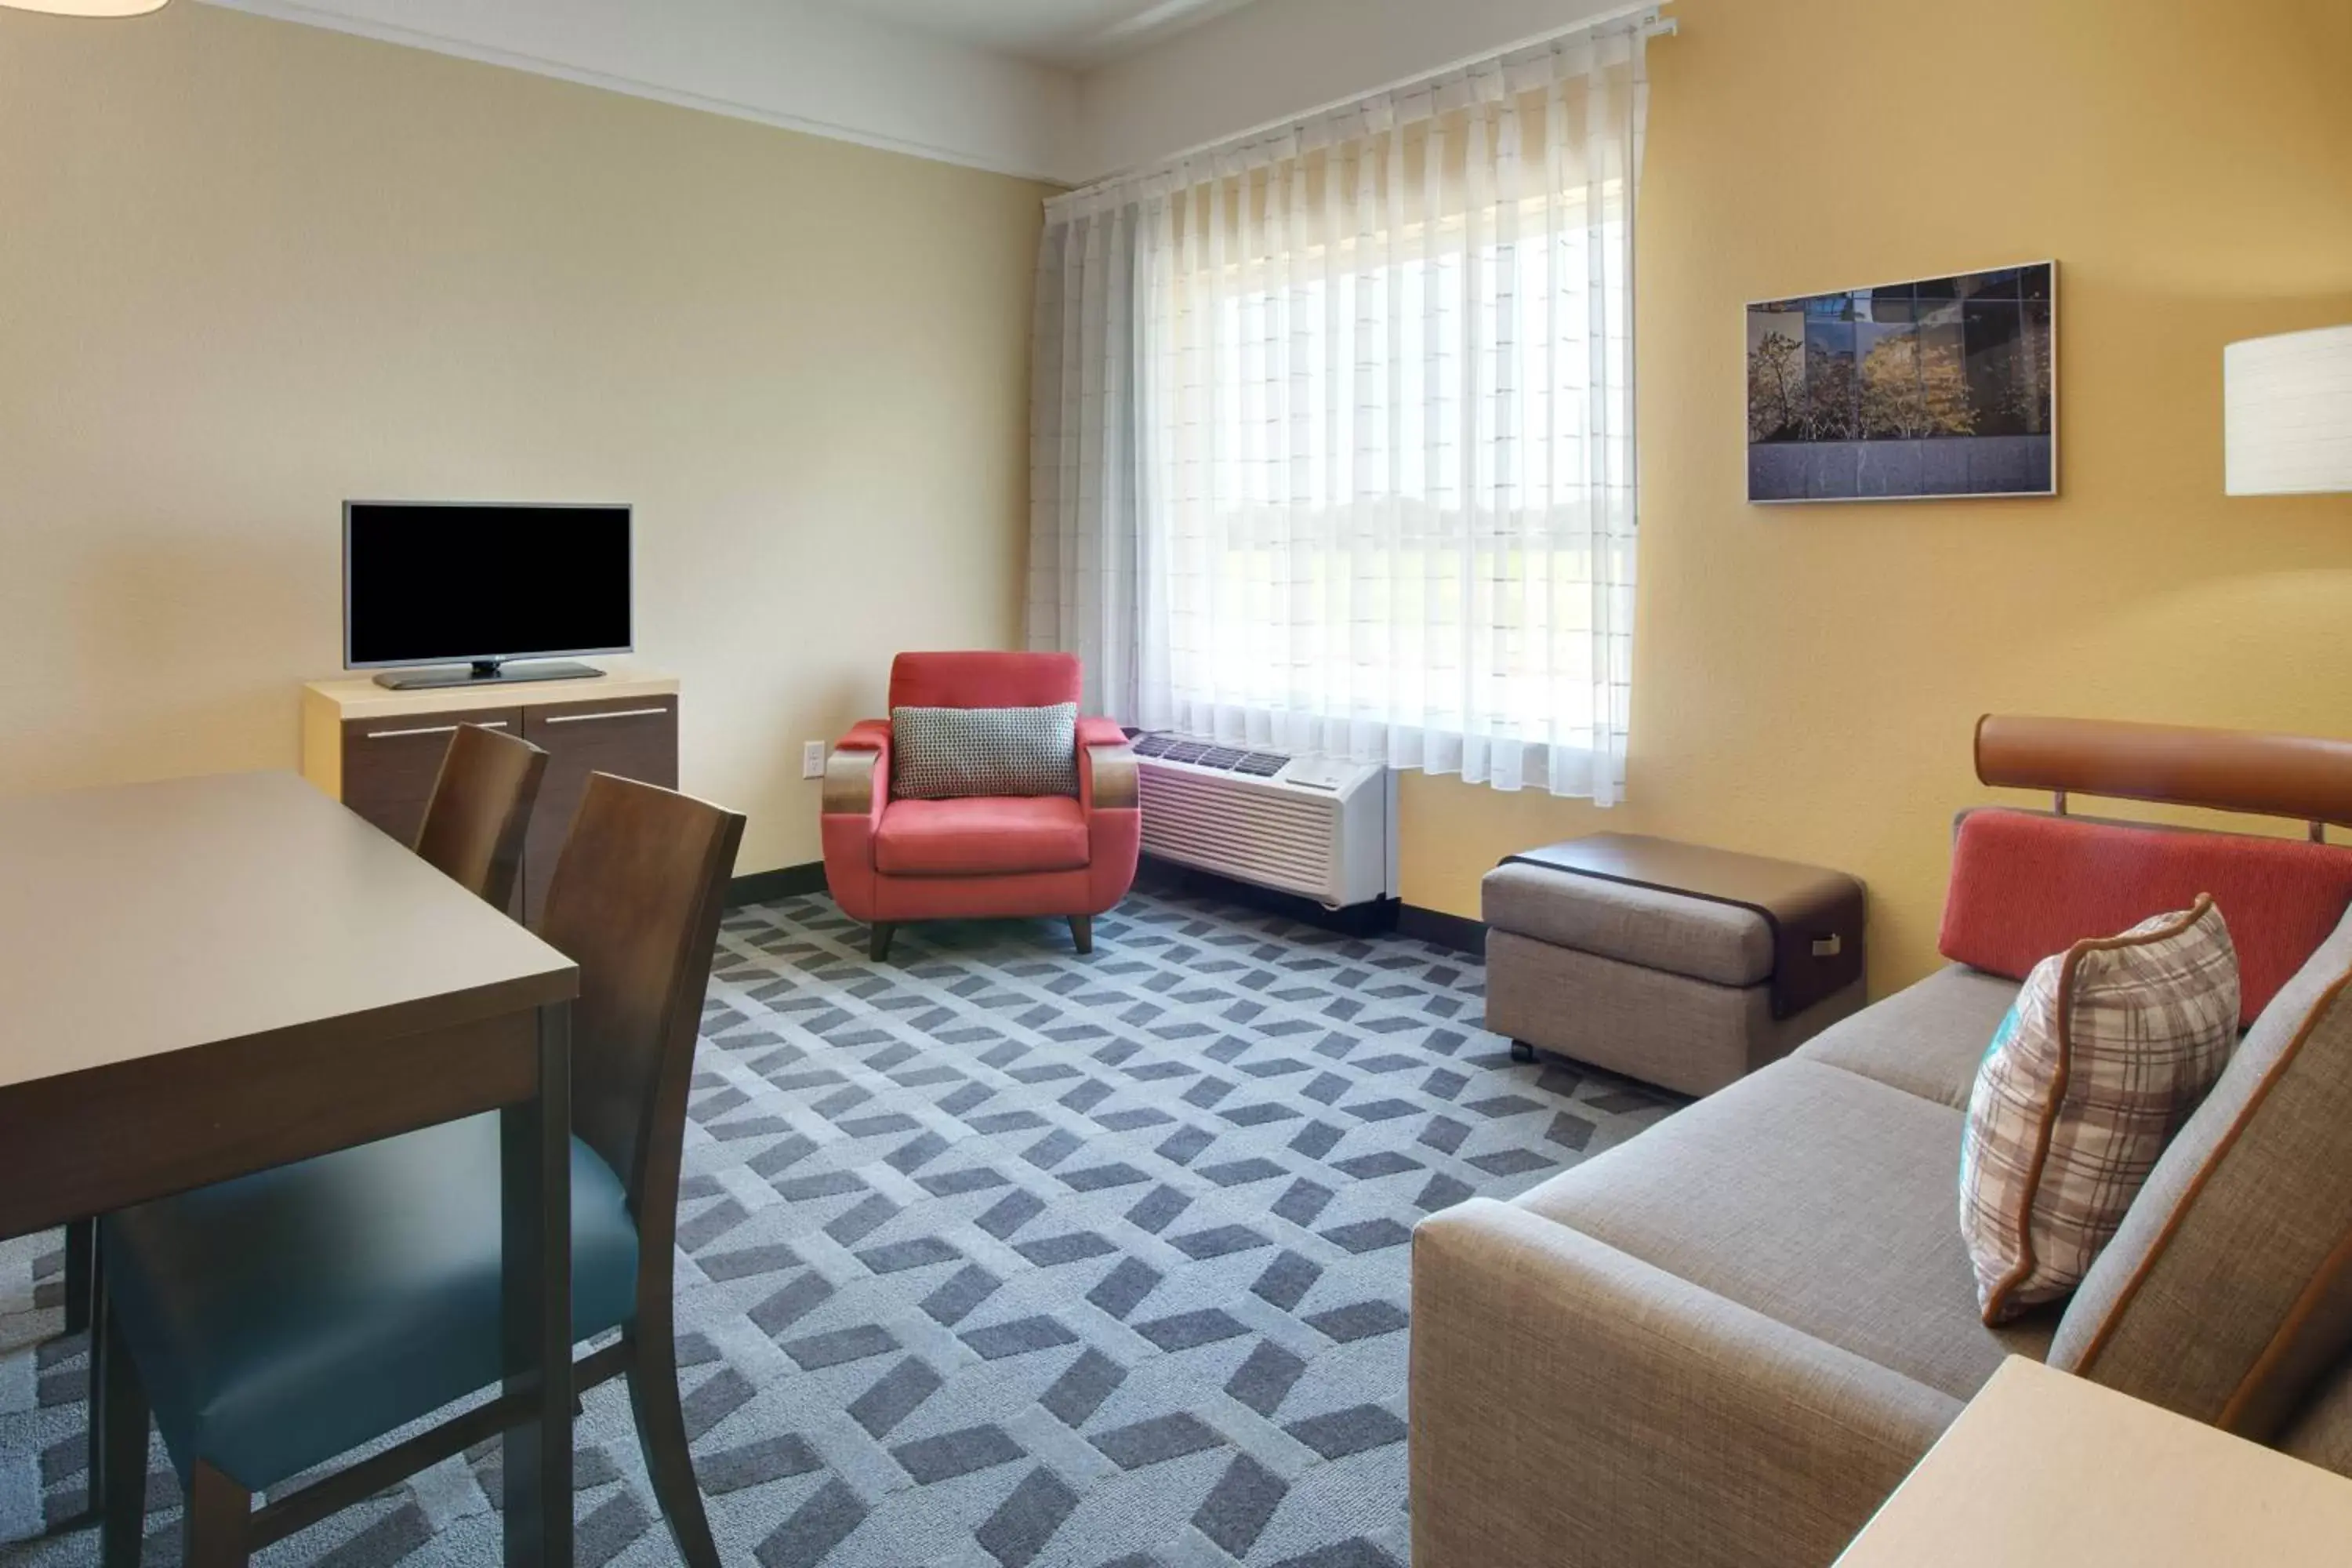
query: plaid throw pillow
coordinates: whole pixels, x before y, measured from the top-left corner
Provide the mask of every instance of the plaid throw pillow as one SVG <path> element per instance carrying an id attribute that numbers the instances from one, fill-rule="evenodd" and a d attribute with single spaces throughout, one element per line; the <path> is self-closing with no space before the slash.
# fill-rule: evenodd
<path id="1" fill-rule="evenodd" d="M 891 791 L 898 799 L 940 799 L 982 796 L 1076 795 L 1078 792 L 1076 755 L 1076 703 L 1034 708 L 970 709 L 899 707 L 892 710 Z"/>
<path id="2" fill-rule="evenodd" d="M 2167 1143 L 2220 1076 L 2236 1043 L 2239 1000 L 2237 961 L 2227 927 L 2210 896 L 2200 896 L 2193 909 L 2145 921 L 2117 938 L 2084 941 L 2035 966 L 1995 1037 L 1974 1084 L 1962 1145 L 1959 1215 L 1985 1322 L 1994 1325 L 2074 1290 L 2118 1226 Z"/>

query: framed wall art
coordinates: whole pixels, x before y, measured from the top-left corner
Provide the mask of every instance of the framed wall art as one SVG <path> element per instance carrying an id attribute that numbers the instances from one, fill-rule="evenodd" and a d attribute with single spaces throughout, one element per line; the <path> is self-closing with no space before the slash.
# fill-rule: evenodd
<path id="1" fill-rule="evenodd" d="M 2056 494 L 2055 263 L 2043 262 L 1755 303 L 1747 308 L 1748 493 L 1750 502 L 1878 500 L 1977 496 L 2048 496 Z"/>

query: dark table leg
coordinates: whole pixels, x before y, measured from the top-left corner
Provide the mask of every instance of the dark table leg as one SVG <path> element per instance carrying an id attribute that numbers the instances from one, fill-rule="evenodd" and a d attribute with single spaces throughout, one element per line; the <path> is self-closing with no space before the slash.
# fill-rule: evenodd
<path id="1" fill-rule="evenodd" d="M 505 1562 L 509 1568 L 569 1568 L 573 1562 L 570 1143 L 570 1005 L 562 1002 L 538 1009 L 540 1092 L 535 1100 L 502 1110 L 503 1308 L 508 1392 L 530 1391 L 537 1397 L 534 1415 L 504 1434 L 503 1454 Z"/>
<path id="2" fill-rule="evenodd" d="M 93 1311 L 95 1286 L 96 1219 L 75 1220 L 65 1226 L 64 1246 L 65 1334 L 91 1331 L 95 1343 Z"/>
<path id="3" fill-rule="evenodd" d="M 87 1390 L 87 1507 L 79 1518 L 62 1522 L 73 1527 L 97 1520 L 105 1497 L 108 1468 L 107 1415 L 110 1402 L 108 1311 L 105 1304 L 102 1266 L 96 1247 L 96 1223 L 89 1221 L 89 1250 L 82 1266 L 86 1277 L 79 1282 L 89 1309 L 86 1319 L 88 1331 Z M 68 1291 L 75 1290 L 69 1268 Z M 144 1475 L 140 1476 L 140 1488 L 143 1497 Z"/>

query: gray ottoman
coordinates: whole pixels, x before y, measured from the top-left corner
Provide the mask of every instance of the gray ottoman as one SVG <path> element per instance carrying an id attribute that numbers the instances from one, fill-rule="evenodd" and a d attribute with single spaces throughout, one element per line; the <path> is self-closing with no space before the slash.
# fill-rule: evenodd
<path id="1" fill-rule="evenodd" d="M 1864 888 L 1852 877 L 1819 868 L 1630 835 L 1600 835 L 1515 855 L 1485 877 L 1482 900 L 1486 938 L 1486 1027 L 1510 1037 L 1523 1060 L 1540 1048 L 1690 1095 L 1706 1094 L 1766 1064 L 1864 1005 Z"/>

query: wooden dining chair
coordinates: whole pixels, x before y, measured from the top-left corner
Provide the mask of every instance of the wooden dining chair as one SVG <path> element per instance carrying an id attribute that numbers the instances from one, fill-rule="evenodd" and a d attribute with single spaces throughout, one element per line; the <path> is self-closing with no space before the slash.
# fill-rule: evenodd
<path id="1" fill-rule="evenodd" d="M 502 910 L 510 903 L 533 808 L 548 762 L 548 752 L 519 737 L 474 725 L 460 725 L 452 736 L 414 847 L 417 855 Z"/>
<path id="2" fill-rule="evenodd" d="M 253 1509 L 255 1495 L 501 1381 L 499 1134 L 495 1112 L 263 1173 L 107 1216 L 100 1231 L 107 1289 L 99 1309 L 109 1368 L 100 1399 L 102 1563 L 120 1568 L 139 1563 L 150 1413 L 184 1484 L 185 1568 L 238 1568 L 255 1552 L 532 1415 L 536 1392 L 506 1393 L 382 1452 Z M 625 1375 L 646 1469 L 688 1568 L 716 1568 L 718 1558 L 688 1450 L 673 1347 L 673 1258 L 682 1142 L 698 1027 L 742 816 L 666 790 L 599 773 L 592 776 L 548 890 L 541 935 L 579 964 L 582 984 L 572 1019 L 573 1321 L 575 1343 L 618 1328 L 618 1339 L 574 1363 L 579 1389 Z"/>
<path id="3" fill-rule="evenodd" d="M 499 910 L 509 909 L 531 815 L 549 757 L 542 749 L 512 735 L 474 725 L 460 725 L 451 736 L 413 850 L 423 858 Z M 94 1271 L 95 1220 L 79 1220 L 65 1232 L 63 1333 L 69 1335 L 89 1328 L 98 1283 Z"/>

